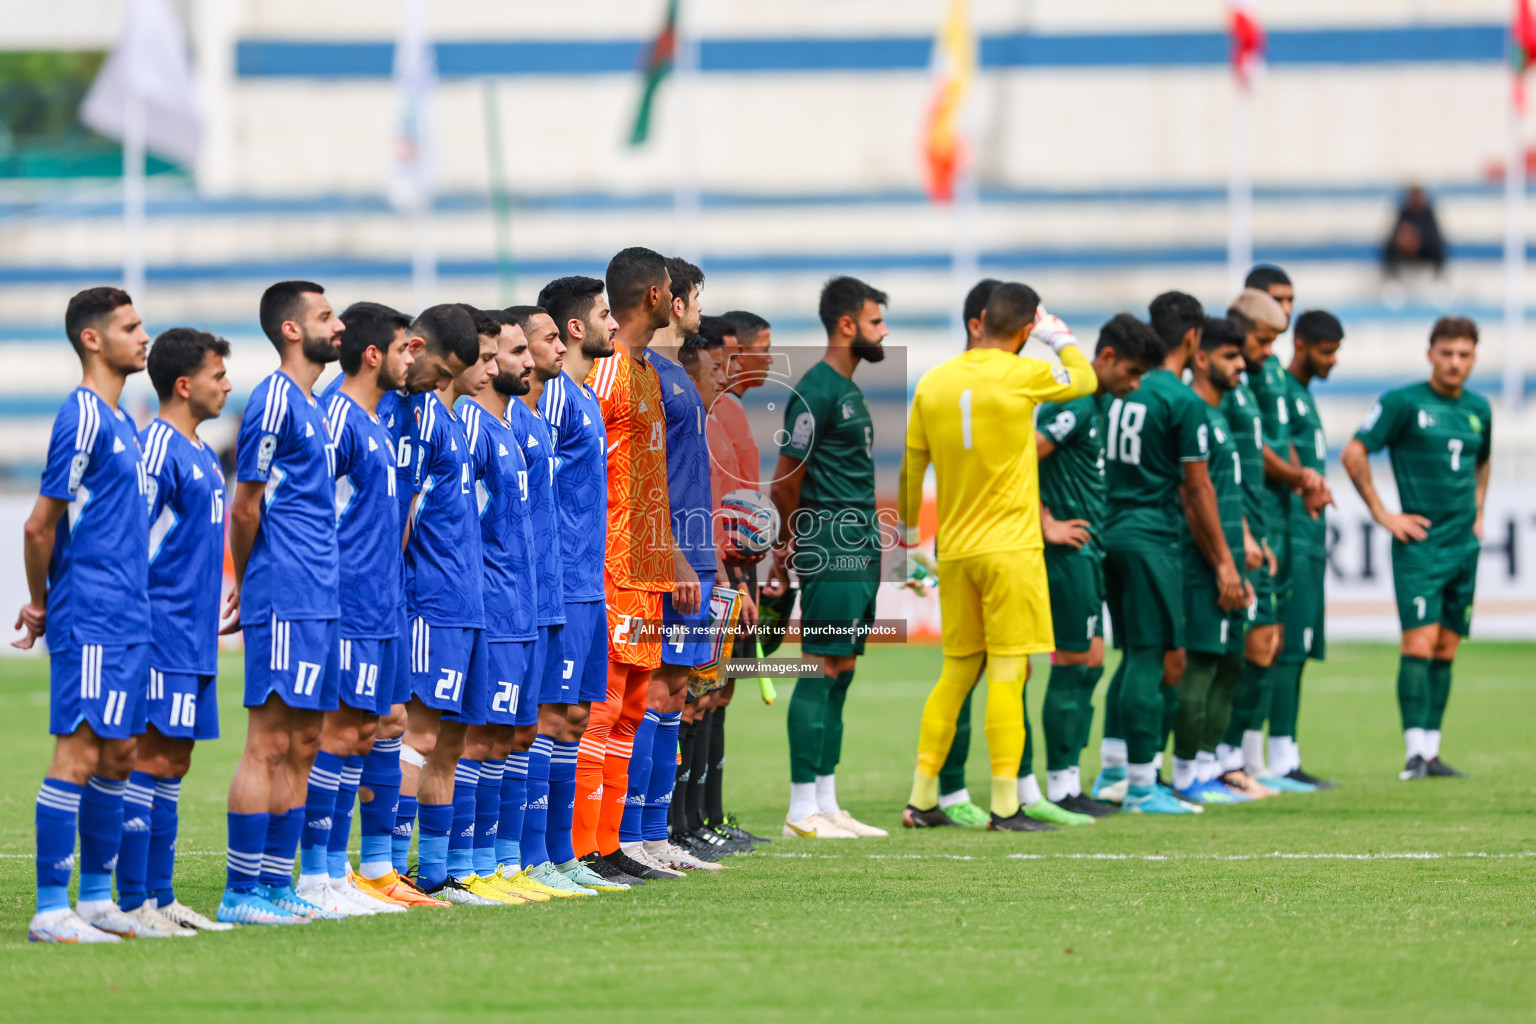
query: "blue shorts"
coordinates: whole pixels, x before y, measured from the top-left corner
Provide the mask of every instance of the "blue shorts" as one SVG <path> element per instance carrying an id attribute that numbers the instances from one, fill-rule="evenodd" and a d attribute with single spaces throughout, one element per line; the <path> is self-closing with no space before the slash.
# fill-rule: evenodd
<path id="1" fill-rule="evenodd" d="M 487 641 L 488 707 L 485 724 L 496 726 L 509 726 L 537 724 L 537 677 L 530 675 L 536 641 Z"/>
<path id="2" fill-rule="evenodd" d="M 217 679 L 216 675 L 166 672 L 150 669 L 147 702 L 147 720 L 162 736 L 182 740 L 214 740 L 219 738 L 219 717 L 217 697 Z"/>
<path id="3" fill-rule="evenodd" d="M 387 716 L 391 711 L 400 670 L 401 641 L 396 637 L 389 638 L 341 639 L 339 643 L 340 699 L 343 704 L 366 713 Z"/>
<path id="4" fill-rule="evenodd" d="M 608 648 L 607 613 L 605 601 L 570 603 L 566 604 L 566 622 L 562 632 L 560 662 L 546 665 L 546 680 L 551 675 L 557 676 L 559 681 L 558 696 L 551 698 L 541 693 L 541 700 L 546 703 L 602 702 L 607 699 Z"/>
<path id="5" fill-rule="evenodd" d="M 144 731 L 146 723 L 146 694 L 149 675 L 148 659 L 151 645 L 147 642 L 129 645 L 101 645 L 89 644 L 53 649 L 50 653 L 50 734 L 71 735 L 83 724 L 88 724 L 98 737 L 109 739 L 127 739 Z"/>
<path id="6" fill-rule="evenodd" d="M 473 724 L 484 724 L 486 707 L 486 652 L 482 629 L 432 626 L 418 616 L 412 624 L 411 671 L 412 696 L 428 707 L 441 711 L 444 720 Z"/>
<path id="7" fill-rule="evenodd" d="M 539 638 L 536 644 L 537 652 L 535 659 L 539 665 L 539 704 L 574 702 L 574 691 L 567 695 L 565 686 L 568 676 L 572 674 L 563 658 L 564 623 L 539 627 Z"/>
<path id="8" fill-rule="evenodd" d="M 706 665 L 713 659 L 713 633 L 711 629 L 710 598 L 715 582 L 715 572 L 707 571 L 698 573 L 701 589 L 700 607 L 692 616 L 683 616 L 674 609 L 670 592 L 663 595 L 663 623 L 667 639 L 662 643 L 662 664 L 692 667 Z"/>
<path id="9" fill-rule="evenodd" d="M 395 674 L 391 699 L 393 704 L 406 704 L 412 696 L 411 674 L 411 662 L 407 654 L 411 649 L 411 625 L 402 617 L 401 632 L 397 640 L 395 663 Z"/>
<path id="10" fill-rule="evenodd" d="M 265 622 L 244 626 L 245 656 L 245 684 L 244 707 L 262 706 L 274 692 L 285 705 L 296 709 L 329 711 L 338 708 L 340 683 L 338 666 L 339 620 L 280 620 L 274 616 Z"/>

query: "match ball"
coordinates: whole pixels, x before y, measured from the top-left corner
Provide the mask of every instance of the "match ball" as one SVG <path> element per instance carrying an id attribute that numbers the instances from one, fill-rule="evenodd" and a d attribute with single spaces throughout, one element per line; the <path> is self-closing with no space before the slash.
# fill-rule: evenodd
<path id="1" fill-rule="evenodd" d="M 779 534 L 781 522 L 777 509 L 765 495 L 755 489 L 741 488 L 726 493 L 721 500 L 721 510 L 727 539 L 742 553 L 759 554 L 768 550 Z"/>

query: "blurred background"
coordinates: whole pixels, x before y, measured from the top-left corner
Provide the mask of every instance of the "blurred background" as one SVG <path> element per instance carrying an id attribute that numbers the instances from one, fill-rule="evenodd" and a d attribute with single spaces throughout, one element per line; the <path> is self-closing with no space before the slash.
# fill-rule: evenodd
<path id="1" fill-rule="evenodd" d="M 254 317 L 261 288 L 284 276 L 320 280 L 339 308 L 363 297 L 413 310 L 430 301 L 529 302 L 554 275 L 601 272 L 612 252 L 634 243 L 693 258 L 706 270 L 705 312 L 747 308 L 771 320 L 775 344 L 817 345 L 816 295 L 829 274 L 854 273 L 890 293 L 891 344 L 904 346 L 908 382 L 962 347 L 958 299 L 979 275 L 1028 281 L 1090 344 L 1103 320 L 1175 287 L 1221 312 L 1252 259 L 1280 263 L 1295 281 L 1298 308 L 1329 307 L 1349 332 L 1335 379 L 1314 386 L 1335 455 L 1379 392 L 1424 376 L 1428 326 L 1444 311 L 1474 316 L 1484 329 L 1474 387 L 1495 403 L 1495 468 L 1479 606 L 1479 631 L 1528 636 L 1536 609 L 1536 416 L 1524 410 L 1525 188 L 1529 118 L 1515 100 L 1532 33 L 1524 0 L 970 0 L 573 0 L 24 0 L 9 7 L 0 60 L 0 482 L 22 493 L 34 488 L 52 414 L 79 374 L 61 329 L 64 304 L 79 287 L 127 280 L 152 332 L 183 323 L 218 331 L 235 342 L 233 411 L 273 362 Z M 1390 635 L 1390 572 L 1386 545 L 1337 473 L 1330 630 Z M 142 225 L 131 173 L 125 218 L 124 104 L 137 87 L 144 95 L 146 157 L 130 137 L 129 170 L 144 167 Z M 148 380 L 135 380 L 124 407 L 153 415 Z M 871 397 L 899 409 L 906 391 L 896 384 Z M 879 437 L 885 466 L 894 466 L 901 438 Z M 208 434 L 226 442 L 237 419 L 228 413 Z M 98 77 L 91 124 L 80 112 Z"/>

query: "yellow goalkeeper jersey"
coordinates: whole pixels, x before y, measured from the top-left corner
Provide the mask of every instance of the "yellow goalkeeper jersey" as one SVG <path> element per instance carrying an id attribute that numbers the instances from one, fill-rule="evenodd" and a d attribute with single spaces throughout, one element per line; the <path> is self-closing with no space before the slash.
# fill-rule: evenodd
<path id="1" fill-rule="evenodd" d="M 917 384 L 908 424 L 900 509 L 904 523 L 915 524 L 921 507 L 923 477 L 931 460 L 937 477 L 938 551 L 945 559 L 1002 551 L 1038 549 L 1043 546 L 1039 517 L 1038 470 L 1034 420 L 1035 406 L 1046 401 L 1062 402 L 1095 392 L 1098 383 L 1091 364 L 1074 345 L 1063 350 L 1060 365 L 991 348 L 971 349 L 926 372 Z"/>

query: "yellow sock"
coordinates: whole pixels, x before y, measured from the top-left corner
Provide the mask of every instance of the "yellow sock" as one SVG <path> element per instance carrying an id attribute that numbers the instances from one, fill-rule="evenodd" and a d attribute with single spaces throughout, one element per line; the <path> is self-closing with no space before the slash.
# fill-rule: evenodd
<path id="1" fill-rule="evenodd" d="M 935 684 L 925 703 L 920 724 L 917 765 L 918 772 L 936 779 L 948 755 L 954 736 L 959 710 L 979 675 L 984 655 L 977 654 L 964 657 L 945 656 L 939 680 Z"/>
<path id="2" fill-rule="evenodd" d="M 938 778 L 934 776 L 928 776 L 917 770 L 914 774 L 914 779 L 909 804 L 920 810 L 929 810 L 937 806 L 939 797 L 938 788 Z"/>
<path id="3" fill-rule="evenodd" d="M 1017 779 L 1011 775 L 1006 777 L 991 777 L 991 812 L 1001 817 L 1010 817 L 1018 811 L 1019 805 L 1017 794 Z"/>

